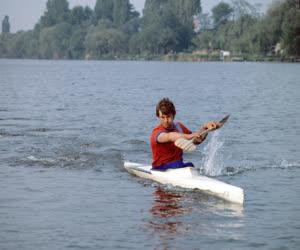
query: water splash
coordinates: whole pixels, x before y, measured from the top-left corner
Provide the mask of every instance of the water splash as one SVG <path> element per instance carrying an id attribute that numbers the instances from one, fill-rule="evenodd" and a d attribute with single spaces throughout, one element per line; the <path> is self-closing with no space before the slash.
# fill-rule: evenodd
<path id="1" fill-rule="evenodd" d="M 222 158 L 222 154 L 220 152 L 221 147 L 222 149 L 223 143 L 219 138 L 220 131 L 216 131 L 213 133 L 211 133 L 211 138 L 203 150 L 204 158 L 203 158 L 201 166 L 203 166 L 202 172 L 203 171 L 205 175 L 213 176 L 217 176 L 222 174 L 223 168 L 224 166 Z"/>
<path id="2" fill-rule="evenodd" d="M 285 169 L 298 168 L 300 167 L 300 163 L 296 161 L 291 161 L 287 160 L 283 159 L 285 160 L 278 160 L 273 163 L 274 164 L 269 164 L 271 165 L 263 168 L 274 168 Z"/>

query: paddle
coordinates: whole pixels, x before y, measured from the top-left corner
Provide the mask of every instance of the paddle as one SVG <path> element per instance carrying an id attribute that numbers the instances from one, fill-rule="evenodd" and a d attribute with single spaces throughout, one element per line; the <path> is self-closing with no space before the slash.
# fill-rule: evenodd
<path id="1" fill-rule="evenodd" d="M 187 152 L 190 152 L 195 150 L 196 148 L 195 142 L 194 144 L 195 139 L 188 140 L 183 138 L 180 138 L 175 141 L 175 145 L 180 148 Z M 219 128 L 223 126 L 228 119 L 230 115 L 226 115 L 223 119 L 219 121 L 220 126 L 218 128 L 212 129 L 207 129 L 203 131 L 198 135 L 200 136 L 204 136 L 209 133 L 209 132 Z"/>

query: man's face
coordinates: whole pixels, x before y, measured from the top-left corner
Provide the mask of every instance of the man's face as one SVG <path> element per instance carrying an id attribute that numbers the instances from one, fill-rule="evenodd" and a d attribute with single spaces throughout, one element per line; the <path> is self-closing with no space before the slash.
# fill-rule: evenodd
<path id="1" fill-rule="evenodd" d="M 173 128 L 173 124 L 174 116 L 171 114 L 167 114 L 169 115 L 162 114 L 162 113 L 159 109 L 159 117 L 160 123 L 163 127 L 167 129 L 171 129 Z"/>

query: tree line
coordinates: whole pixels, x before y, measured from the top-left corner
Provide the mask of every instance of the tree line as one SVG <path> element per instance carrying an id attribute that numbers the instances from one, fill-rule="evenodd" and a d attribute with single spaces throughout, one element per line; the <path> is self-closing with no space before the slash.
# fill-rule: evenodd
<path id="1" fill-rule="evenodd" d="M 261 56 L 273 55 L 281 57 L 300 57 L 300 0 L 287 0 L 273 1 L 265 15 L 260 14 L 256 7 L 243 0 L 232 0 L 232 4 L 228 4 L 223 2 L 220 3 L 212 9 L 212 16 L 214 24 L 214 29 L 202 32 L 195 37 L 193 41 L 197 48 L 214 50 L 219 49 L 231 51 L 237 54 L 247 54 Z"/>
<path id="2" fill-rule="evenodd" d="M 201 0 L 146 0 L 142 18 L 128 0 L 97 0 L 94 8 L 80 6 L 76 6 L 71 9 L 67 0 L 47 0 L 46 9 L 32 30 L 10 33 L 9 16 L 5 17 L 2 22 L 2 32 L 0 36 L 0 57 L 5 58 L 71 59 L 80 59 L 151 58 L 169 54 L 176 54 L 182 52 L 191 52 L 197 50 L 215 51 L 220 50 L 229 50 L 239 54 L 267 55 L 277 50 L 280 56 L 300 57 L 300 4 L 298 0 L 284 0 L 278 1 L 271 6 L 265 15 L 259 14 L 258 9 L 244 0 L 232 0 L 231 4 L 221 2 L 212 9 L 214 29 L 202 30 L 197 34 L 194 29 L 194 21 L 201 13 Z"/>

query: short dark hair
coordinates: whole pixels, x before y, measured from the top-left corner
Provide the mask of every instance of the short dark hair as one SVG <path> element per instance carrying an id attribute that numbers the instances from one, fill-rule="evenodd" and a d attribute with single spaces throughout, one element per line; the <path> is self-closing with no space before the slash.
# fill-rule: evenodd
<path id="1" fill-rule="evenodd" d="M 166 97 L 160 100 L 156 107 L 156 116 L 159 117 L 159 112 L 160 110 L 162 114 L 167 115 L 173 115 L 174 118 L 176 114 L 176 110 L 175 107 L 173 103 L 170 99 Z"/>

